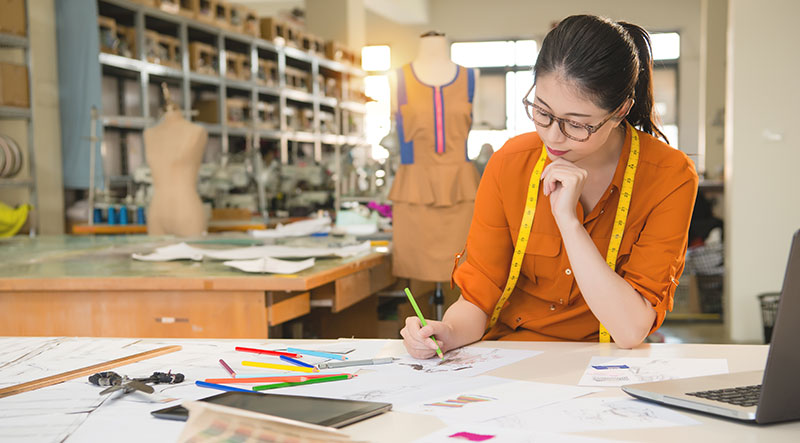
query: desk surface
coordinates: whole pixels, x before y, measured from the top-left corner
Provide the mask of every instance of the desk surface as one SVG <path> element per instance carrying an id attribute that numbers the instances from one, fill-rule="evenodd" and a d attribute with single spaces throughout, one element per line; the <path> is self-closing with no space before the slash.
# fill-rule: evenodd
<path id="1" fill-rule="evenodd" d="M 0 399 L 0 410 L 17 410 L 16 417 L 0 413 L 0 440 L 22 435 L 37 436 L 30 441 L 61 441 L 68 435 L 67 443 L 112 439 L 119 442 L 140 440 L 147 435 L 157 435 L 159 441 L 174 441 L 181 431 L 182 423 L 150 418 L 149 411 L 162 407 L 129 401 L 107 402 L 89 414 L 84 410 L 72 415 L 68 423 L 41 427 L 45 418 L 36 403 L 44 398 L 57 398 L 60 390 L 82 384 L 89 393 L 94 393 L 83 377 L 66 383 L 19 395 Z M 623 350 L 609 344 L 586 343 L 510 342 L 482 342 L 476 346 L 543 351 L 541 354 L 495 370 L 486 374 L 513 379 L 572 385 L 577 385 L 592 356 L 682 358 L 726 358 L 731 372 L 763 369 L 769 347 L 761 345 L 719 345 L 657 344 L 645 345 L 633 350 Z M 149 349 L 171 344 L 183 344 L 184 350 L 114 370 L 123 374 L 135 374 L 151 371 L 153 367 L 168 369 L 171 362 L 186 361 L 188 356 L 195 356 L 197 368 L 217 368 L 215 349 L 237 345 L 263 345 L 267 341 L 245 340 L 86 339 L 82 338 L 0 338 L 0 386 L 5 386 L 34 377 L 38 378 L 76 368 L 68 349 L 79 349 L 87 356 L 106 346 L 117 345 L 122 356 L 138 352 L 142 346 Z M 585 432 L 576 435 L 627 441 L 649 441 L 664 442 L 687 441 L 746 441 L 750 442 L 793 441 L 800 435 L 800 422 L 786 423 L 764 426 L 745 424 L 681 410 L 685 414 L 702 423 L 694 426 Z M 377 442 L 412 441 L 446 426 L 435 417 L 393 411 L 343 429 L 355 438 Z M 15 366 L 20 369 L 19 362 L 32 353 L 42 356 L 53 355 L 51 363 L 35 367 L 36 375 L 14 373 Z M 183 398 L 201 398 L 217 392 L 189 386 Z M 400 341 L 386 341 L 385 354 L 400 355 L 404 352 Z M 606 388 L 592 396 L 625 396 L 618 388 Z M 281 344 L 308 346 L 306 341 L 280 340 Z M 107 355 L 96 355 L 97 362 L 117 357 Z M 190 371 L 186 371 L 189 382 L 194 380 Z M 30 409 L 19 409 L 22 403 Z"/>
<path id="2" fill-rule="evenodd" d="M 131 253 L 147 253 L 158 247 L 177 243 L 184 240 L 173 238 L 137 236 L 42 236 L 37 238 L 17 237 L 0 240 L 0 290 L 30 291 L 35 290 L 118 290 L 123 289 L 148 290 L 270 290 L 303 291 L 317 287 L 359 270 L 372 267 L 386 260 L 388 248 L 373 248 L 371 253 L 350 258 L 318 259 L 314 267 L 291 276 L 248 274 L 223 265 L 221 261 L 202 261 L 143 262 L 131 259 Z M 205 248 L 235 248 L 248 240 L 245 236 L 211 236 L 187 242 Z M 254 244 L 258 239 L 249 238 Z"/>

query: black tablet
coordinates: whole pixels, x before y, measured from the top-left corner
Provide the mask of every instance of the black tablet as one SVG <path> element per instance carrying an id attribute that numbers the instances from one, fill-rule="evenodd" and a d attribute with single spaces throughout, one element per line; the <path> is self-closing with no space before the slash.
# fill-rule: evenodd
<path id="1" fill-rule="evenodd" d="M 390 410 L 392 405 L 388 403 L 338 399 L 258 393 L 238 392 L 227 392 L 199 400 L 208 402 L 286 418 L 313 424 L 338 428 L 379 414 Z M 188 417 L 188 410 L 179 405 L 150 412 L 156 417 L 168 419 L 185 421 Z"/>

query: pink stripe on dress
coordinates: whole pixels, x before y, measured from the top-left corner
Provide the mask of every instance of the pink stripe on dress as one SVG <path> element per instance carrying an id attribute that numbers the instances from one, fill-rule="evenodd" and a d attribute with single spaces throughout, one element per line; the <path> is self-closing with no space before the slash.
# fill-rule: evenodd
<path id="1" fill-rule="evenodd" d="M 443 111 L 442 100 L 441 87 L 436 87 L 434 90 L 434 100 L 435 104 L 434 108 L 435 118 L 436 146 L 436 153 L 442 154 L 444 150 Z"/>

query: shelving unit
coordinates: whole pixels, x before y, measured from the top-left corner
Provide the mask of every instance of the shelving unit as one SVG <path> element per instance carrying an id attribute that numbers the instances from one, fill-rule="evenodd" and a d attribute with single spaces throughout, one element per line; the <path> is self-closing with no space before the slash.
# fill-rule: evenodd
<path id="1" fill-rule="evenodd" d="M 14 140 L 21 145 L 23 161 L 27 166 L 27 176 L 6 178 L 0 178 L 0 192 L 5 188 L 17 188 L 22 187 L 28 189 L 28 201 L 34 208 L 38 210 L 34 141 L 34 106 L 32 68 L 29 39 L 22 36 L 0 33 L 0 51 L 23 51 L 23 63 L 27 69 L 29 108 L 6 106 L 0 106 L 0 121 L 22 121 L 26 126 L 26 140 Z M 30 235 L 35 236 L 38 226 L 35 216 L 36 212 L 31 212 Z M 25 29 L 30 33 L 29 6 L 28 1 L 25 0 L 26 24 Z M 4 131 L 0 126 L 0 134 Z"/>
<path id="2" fill-rule="evenodd" d="M 351 80 L 361 81 L 366 74 L 360 69 L 291 47 L 216 27 L 206 23 L 127 0 L 97 0 L 98 16 L 114 19 L 117 23 L 134 29 L 136 37 L 132 58 L 103 52 L 98 55 L 98 62 L 103 80 L 103 95 L 108 95 L 107 87 L 117 88 L 116 109 L 102 109 L 102 120 L 105 134 L 116 131 L 121 152 L 104 154 L 104 161 L 115 160 L 114 169 L 105 173 L 116 178 L 121 186 L 125 180 L 132 181 L 132 164 L 145 164 L 142 131 L 156 123 L 162 102 L 159 84 L 167 83 L 174 102 L 182 108 L 187 119 L 203 126 L 210 133 L 204 163 L 223 163 L 234 155 L 252 158 L 256 150 L 263 156 L 269 154 L 283 165 L 335 163 L 333 199 L 338 206 L 340 186 L 336 182 L 341 175 L 341 146 L 366 144 L 363 130 L 352 134 L 344 127 L 342 115 L 349 112 L 364 118 L 365 105 L 349 99 Z M 171 67 L 149 61 L 145 33 L 154 31 L 178 40 L 179 66 Z M 190 49 L 195 42 L 217 51 L 213 66 L 204 66 L 204 70 L 193 69 Z M 324 74 L 337 78 L 339 95 L 327 96 L 324 90 Z M 291 74 L 301 71 L 305 74 L 305 91 L 298 89 Z M 261 61 L 274 63 L 277 68 L 273 77 L 261 69 Z M 249 72 L 229 72 L 229 66 L 246 66 Z M 229 107 L 234 102 L 242 104 L 241 108 Z M 96 28 L 85 31 L 97 33 Z M 203 108 L 193 113 L 192 108 Z"/>

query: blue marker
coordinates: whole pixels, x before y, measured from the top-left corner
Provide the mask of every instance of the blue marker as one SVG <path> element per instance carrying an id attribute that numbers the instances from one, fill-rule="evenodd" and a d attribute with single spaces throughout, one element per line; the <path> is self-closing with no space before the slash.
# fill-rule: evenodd
<path id="1" fill-rule="evenodd" d="M 197 386 L 221 390 L 224 391 L 247 392 L 254 392 L 253 390 L 249 390 L 218 384 L 201 381 L 197 380 L 195 383 Z"/>
<path id="2" fill-rule="evenodd" d="M 333 359 L 340 360 L 346 360 L 347 358 L 343 355 L 325 352 L 319 351 L 309 350 L 297 348 L 291 348 L 291 347 L 287 349 L 287 352 L 313 356 Z"/>
<path id="3" fill-rule="evenodd" d="M 312 368 L 313 370 L 314 366 L 312 365 L 293 358 L 282 355 L 280 355 L 279 358 L 284 361 L 288 362 L 301 367 Z"/>
<path id="4" fill-rule="evenodd" d="M 624 365 L 592 365 L 592 368 L 599 370 L 614 369 L 629 369 L 629 367 L 628 366 L 623 364 Z"/>

